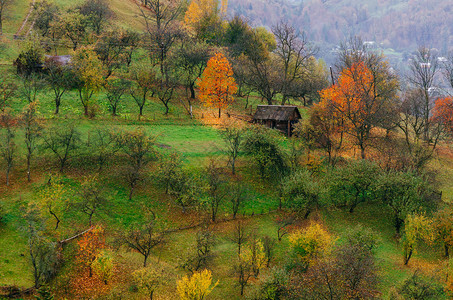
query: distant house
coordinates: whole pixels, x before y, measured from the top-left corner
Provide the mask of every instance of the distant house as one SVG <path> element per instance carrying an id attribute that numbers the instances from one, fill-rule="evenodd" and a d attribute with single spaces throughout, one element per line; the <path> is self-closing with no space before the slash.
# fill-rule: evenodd
<path id="1" fill-rule="evenodd" d="M 301 114 L 296 106 L 267 105 L 259 105 L 252 120 L 256 123 L 265 125 L 270 128 L 274 128 L 279 130 L 288 136 L 291 136 L 294 126 L 301 118 Z"/>
<path id="2" fill-rule="evenodd" d="M 70 64 L 72 59 L 71 55 L 59 55 L 55 56 L 49 55 L 45 55 L 45 61 L 53 61 L 61 65 L 61 66 L 65 66 Z"/>

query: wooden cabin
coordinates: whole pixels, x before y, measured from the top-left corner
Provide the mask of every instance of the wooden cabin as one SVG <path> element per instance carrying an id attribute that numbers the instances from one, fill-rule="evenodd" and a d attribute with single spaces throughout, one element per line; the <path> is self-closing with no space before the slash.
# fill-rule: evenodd
<path id="1" fill-rule="evenodd" d="M 253 119 L 254 123 L 262 124 L 268 126 L 266 127 L 273 128 L 279 130 L 285 134 L 289 137 L 291 136 L 295 124 L 301 119 L 301 115 L 297 107 L 295 106 L 269 105 L 259 105 L 254 115 Z"/>

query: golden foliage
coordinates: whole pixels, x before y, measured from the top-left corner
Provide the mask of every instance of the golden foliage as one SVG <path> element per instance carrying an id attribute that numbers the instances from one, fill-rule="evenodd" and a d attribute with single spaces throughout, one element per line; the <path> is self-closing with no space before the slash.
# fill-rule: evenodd
<path id="1" fill-rule="evenodd" d="M 215 287 L 218 283 L 218 281 L 214 284 L 212 284 L 212 276 L 211 271 L 205 269 L 200 272 L 195 272 L 191 277 L 185 276 L 177 282 L 177 291 L 179 295 L 181 300 L 201 300 L 205 298 Z"/>
<path id="2" fill-rule="evenodd" d="M 294 252 L 299 258 L 303 262 L 308 264 L 319 258 L 325 257 L 331 250 L 335 240 L 319 223 L 313 223 L 305 229 L 296 231 L 289 236 L 289 240 L 292 248 Z"/>
<path id="3" fill-rule="evenodd" d="M 233 76 L 233 71 L 231 65 L 225 56 L 221 53 L 217 53 L 208 61 L 207 66 L 202 75 L 199 85 L 200 90 L 199 99 L 203 102 L 205 106 L 213 106 L 219 108 L 219 118 L 221 108 L 227 108 L 233 100 L 233 96 L 237 91 L 237 85 Z"/>

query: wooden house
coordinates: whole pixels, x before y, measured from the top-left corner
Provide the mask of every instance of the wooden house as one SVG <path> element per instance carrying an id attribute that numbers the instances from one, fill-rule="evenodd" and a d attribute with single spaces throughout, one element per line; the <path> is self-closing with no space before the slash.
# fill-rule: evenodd
<path id="1" fill-rule="evenodd" d="M 270 128 L 274 128 L 281 131 L 289 137 L 292 133 L 295 124 L 301 119 L 301 115 L 297 107 L 295 106 L 269 105 L 259 105 L 254 115 L 253 119 L 254 123 L 263 124 Z"/>

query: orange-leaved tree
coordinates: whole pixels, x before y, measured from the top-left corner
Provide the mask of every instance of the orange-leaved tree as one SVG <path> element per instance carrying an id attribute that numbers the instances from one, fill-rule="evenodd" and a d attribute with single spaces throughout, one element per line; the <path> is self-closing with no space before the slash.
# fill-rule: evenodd
<path id="1" fill-rule="evenodd" d="M 225 56 L 221 53 L 218 53 L 209 60 L 199 83 L 199 90 L 200 88 L 199 99 L 207 106 L 213 106 L 219 108 L 219 119 L 221 116 L 221 108 L 227 108 L 233 100 L 233 96 L 237 91 L 237 85 L 233 76 L 233 71 L 231 65 Z"/>
<path id="2" fill-rule="evenodd" d="M 102 227 L 97 226 L 92 229 L 86 232 L 78 242 L 78 250 L 77 259 L 80 265 L 84 270 L 89 269 L 89 277 L 91 277 L 93 273 L 92 270 L 92 265 L 100 251 L 105 248 L 104 232 Z"/>
<path id="3" fill-rule="evenodd" d="M 449 134 L 453 135 L 453 98 L 451 97 L 447 97 L 445 98 L 440 98 L 436 100 L 433 112 L 433 117 L 432 115 L 433 120 L 438 122 L 442 124 L 445 128 L 445 129 Z"/>
<path id="4" fill-rule="evenodd" d="M 386 120 L 387 116 L 391 111 L 392 100 L 390 96 L 384 94 L 380 95 L 379 91 L 384 89 L 381 85 L 394 85 L 395 83 L 391 81 L 381 80 L 376 79 L 381 74 L 375 74 L 366 66 L 364 62 L 361 61 L 354 63 L 350 67 L 343 69 L 336 84 L 320 92 L 321 98 L 321 104 L 327 107 L 334 107 L 334 114 L 340 119 L 344 121 L 343 125 L 345 132 L 351 135 L 361 150 L 361 157 L 365 159 L 365 150 L 373 128 L 380 125 Z"/>

